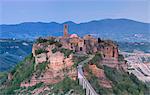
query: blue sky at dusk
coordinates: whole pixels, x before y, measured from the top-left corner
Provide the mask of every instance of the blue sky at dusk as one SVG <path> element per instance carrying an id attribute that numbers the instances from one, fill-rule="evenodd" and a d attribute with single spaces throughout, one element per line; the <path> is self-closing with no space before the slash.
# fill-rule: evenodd
<path id="1" fill-rule="evenodd" d="M 14 24 L 24 22 L 49 22 L 53 21 L 61 23 L 67 21 L 73 21 L 77 23 L 85 22 L 93 20 L 98 20 L 108 18 L 126 18 L 143 22 L 147 22 L 150 23 L 150 0 L 0 0 L 0 24 Z"/>

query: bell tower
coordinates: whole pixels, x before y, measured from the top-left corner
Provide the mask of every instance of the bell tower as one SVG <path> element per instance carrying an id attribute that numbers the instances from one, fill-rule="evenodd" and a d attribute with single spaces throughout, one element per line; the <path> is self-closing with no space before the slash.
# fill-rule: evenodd
<path id="1" fill-rule="evenodd" d="M 64 26 L 64 37 L 67 38 L 68 36 L 68 25 L 66 23 Z"/>

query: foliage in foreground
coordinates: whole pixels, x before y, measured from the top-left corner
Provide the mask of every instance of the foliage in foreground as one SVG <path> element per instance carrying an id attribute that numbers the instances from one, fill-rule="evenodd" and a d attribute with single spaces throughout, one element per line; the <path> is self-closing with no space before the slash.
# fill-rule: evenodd
<path id="1" fill-rule="evenodd" d="M 20 88 L 20 83 L 31 76 L 34 71 L 34 66 L 35 62 L 34 64 L 34 59 L 32 55 L 29 55 L 29 56 L 25 58 L 22 62 L 18 63 L 15 68 L 11 71 L 11 73 L 13 76 L 13 80 L 11 81 L 7 81 L 6 86 L 7 84 L 7 87 L 3 89 L 1 89 L 1 93 L 3 93 L 5 95 L 6 93 L 6 95 L 10 94 L 14 94 L 15 92 L 13 91 Z"/>
<path id="2" fill-rule="evenodd" d="M 81 86 L 79 86 L 78 82 L 67 77 L 64 79 L 64 80 L 59 83 L 55 84 L 53 90 L 53 92 L 57 94 L 61 92 L 64 92 L 61 94 L 65 94 L 71 90 L 74 90 L 75 93 L 81 95 L 85 95 L 84 89 L 83 91 Z"/>
<path id="3" fill-rule="evenodd" d="M 91 84 L 92 86 L 96 91 L 98 93 L 102 95 L 109 95 L 113 94 L 118 95 L 145 95 L 145 94 L 145 93 L 149 93 L 149 91 L 150 89 L 142 82 L 137 79 L 137 77 L 131 74 L 132 75 L 129 75 L 123 71 L 115 69 L 116 68 L 111 68 L 107 66 L 101 66 L 104 70 L 104 72 L 107 78 L 111 81 L 112 81 L 112 89 L 108 89 L 103 87 L 98 83 L 100 83 L 100 79 L 97 77 L 92 73 L 91 68 L 90 70 L 87 64 L 85 67 L 84 67 L 87 72 L 88 73 L 87 78 Z M 146 94 L 147 95 L 148 95 L 150 94 Z"/>
<path id="4" fill-rule="evenodd" d="M 134 75 L 129 75 L 126 73 L 112 68 L 105 66 L 104 65 L 104 70 L 106 75 L 108 79 L 112 81 L 113 85 L 113 92 L 118 95 L 127 95 L 125 94 L 132 95 L 144 95 L 145 91 L 149 89 L 143 84 L 145 83 L 143 83 L 137 79 Z"/>

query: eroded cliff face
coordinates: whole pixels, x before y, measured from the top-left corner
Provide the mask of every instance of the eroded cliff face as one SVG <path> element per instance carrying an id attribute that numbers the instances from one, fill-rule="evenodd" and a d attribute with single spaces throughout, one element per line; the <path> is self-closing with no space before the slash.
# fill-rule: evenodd
<path id="1" fill-rule="evenodd" d="M 99 68 L 94 64 L 88 64 L 86 68 L 85 66 L 84 73 L 87 78 L 89 78 L 89 80 L 91 80 L 90 76 L 91 78 L 90 73 L 92 74 L 92 78 L 94 75 L 96 77 L 98 81 L 98 85 L 102 86 L 100 87 L 108 88 L 112 88 L 112 84 L 110 80 L 108 80 L 105 74 L 103 69 Z"/>
<path id="2" fill-rule="evenodd" d="M 101 60 L 103 64 L 108 65 L 108 66 L 117 68 L 118 66 L 118 49 L 116 44 L 111 41 L 105 41 L 96 39 L 89 35 L 86 36 L 82 38 L 76 36 L 72 36 L 68 38 L 60 37 L 56 37 L 42 38 L 38 39 L 36 43 L 34 44 L 33 45 L 32 52 L 33 56 L 35 59 L 35 64 L 34 69 L 35 71 L 30 79 L 29 80 L 31 81 L 26 80 L 20 84 L 22 85 L 20 86 L 26 86 L 26 87 L 35 85 L 36 84 L 42 82 L 50 84 L 54 84 L 59 82 L 63 80 L 65 77 L 69 77 L 74 80 L 76 79 L 77 75 L 77 71 L 76 67 L 74 67 L 73 57 L 72 52 L 75 52 L 81 54 L 94 54 L 98 53 L 102 56 L 100 57 L 104 60 Z M 111 82 L 107 80 L 107 79 L 104 73 L 103 69 L 97 68 L 97 67 L 93 65 L 89 65 L 89 68 L 95 76 L 101 80 L 99 83 L 102 86 L 107 88 L 111 88 Z"/>
<path id="3" fill-rule="evenodd" d="M 65 54 L 64 53 L 59 51 L 60 50 L 52 51 L 55 49 L 62 49 L 60 48 L 59 48 L 54 44 L 43 47 L 43 44 L 34 44 L 33 47 L 32 52 L 35 59 L 35 71 L 32 76 L 29 83 L 27 80 L 21 83 L 21 86 L 27 86 L 25 87 L 36 85 L 38 83 L 43 82 L 47 84 L 53 84 L 57 83 L 61 81 L 66 77 L 70 77 L 71 79 L 76 80 L 77 75 L 77 71 L 75 67 L 74 66 L 73 67 L 74 63 L 72 60 L 72 55 L 70 52 L 69 56 L 65 56 Z M 46 65 L 44 69 L 42 71 L 38 69 L 41 68 L 44 64 Z M 37 53 L 38 50 L 42 50 L 47 52 L 40 52 L 40 54 Z"/>

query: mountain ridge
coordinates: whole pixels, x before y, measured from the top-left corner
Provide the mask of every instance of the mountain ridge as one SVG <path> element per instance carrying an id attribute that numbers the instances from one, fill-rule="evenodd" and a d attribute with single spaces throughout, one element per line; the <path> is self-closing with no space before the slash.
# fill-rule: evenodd
<path id="1" fill-rule="evenodd" d="M 133 42 L 140 41 L 149 41 L 150 37 L 148 35 L 150 34 L 149 29 L 150 31 L 150 23 L 145 23 L 128 19 L 120 18 L 122 19 L 109 19 L 95 20 L 87 22 L 81 23 L 76 23 L 72 21 L 67 21 L 62 23 L 52 22 L 47 23 L 43 22 L 26 22 L 18 24 L 16 24 L 4 25 L 6 24 L 0 25 L 0 38 L 8 38 L 27 39 L 34 39 L 40 36 L 61 36 L 63 33 L 63 24 L 68 24 L 69 26 L 69 30 L 70 34 L 73 33 L 75 33 L 81 36 L 85 35 L 86 34 L 91 34 L 95 36 L 95 37 L 99 37 L 103 38 L 110 39 L 118 41 L 129 41 Z"/>
<path id="2" fill-rule="evenodd" d="M 125 18 L 119 18 L 115 19 L 109 18 L 104 19 L 94 20 L 93 20 L 82 22 L 77 23 L 73 21 L 69 20 L 70 21 L 60 22 L 62 23 L 53 21 L 49 22 L 37 21 L 33 22 L 35 21 L 32 22 L 28 21 L 30 22 L 26 21 L 28 22 L 24 22 L 13 24 L 0 24 L 0 26 L 3 25 L 16 25 L 30 23 L 41 23 L 46 24 L 53 23 L 60 24 L 64 24 L 70 22 L 75 24 L 79 24 L 93 22 L 94 21 L 95 22 L 109 20 L 125 20 L 137 22 L 145 24 L 150 24 L 150 23 L 146 22 L 139 21 Z"/>

